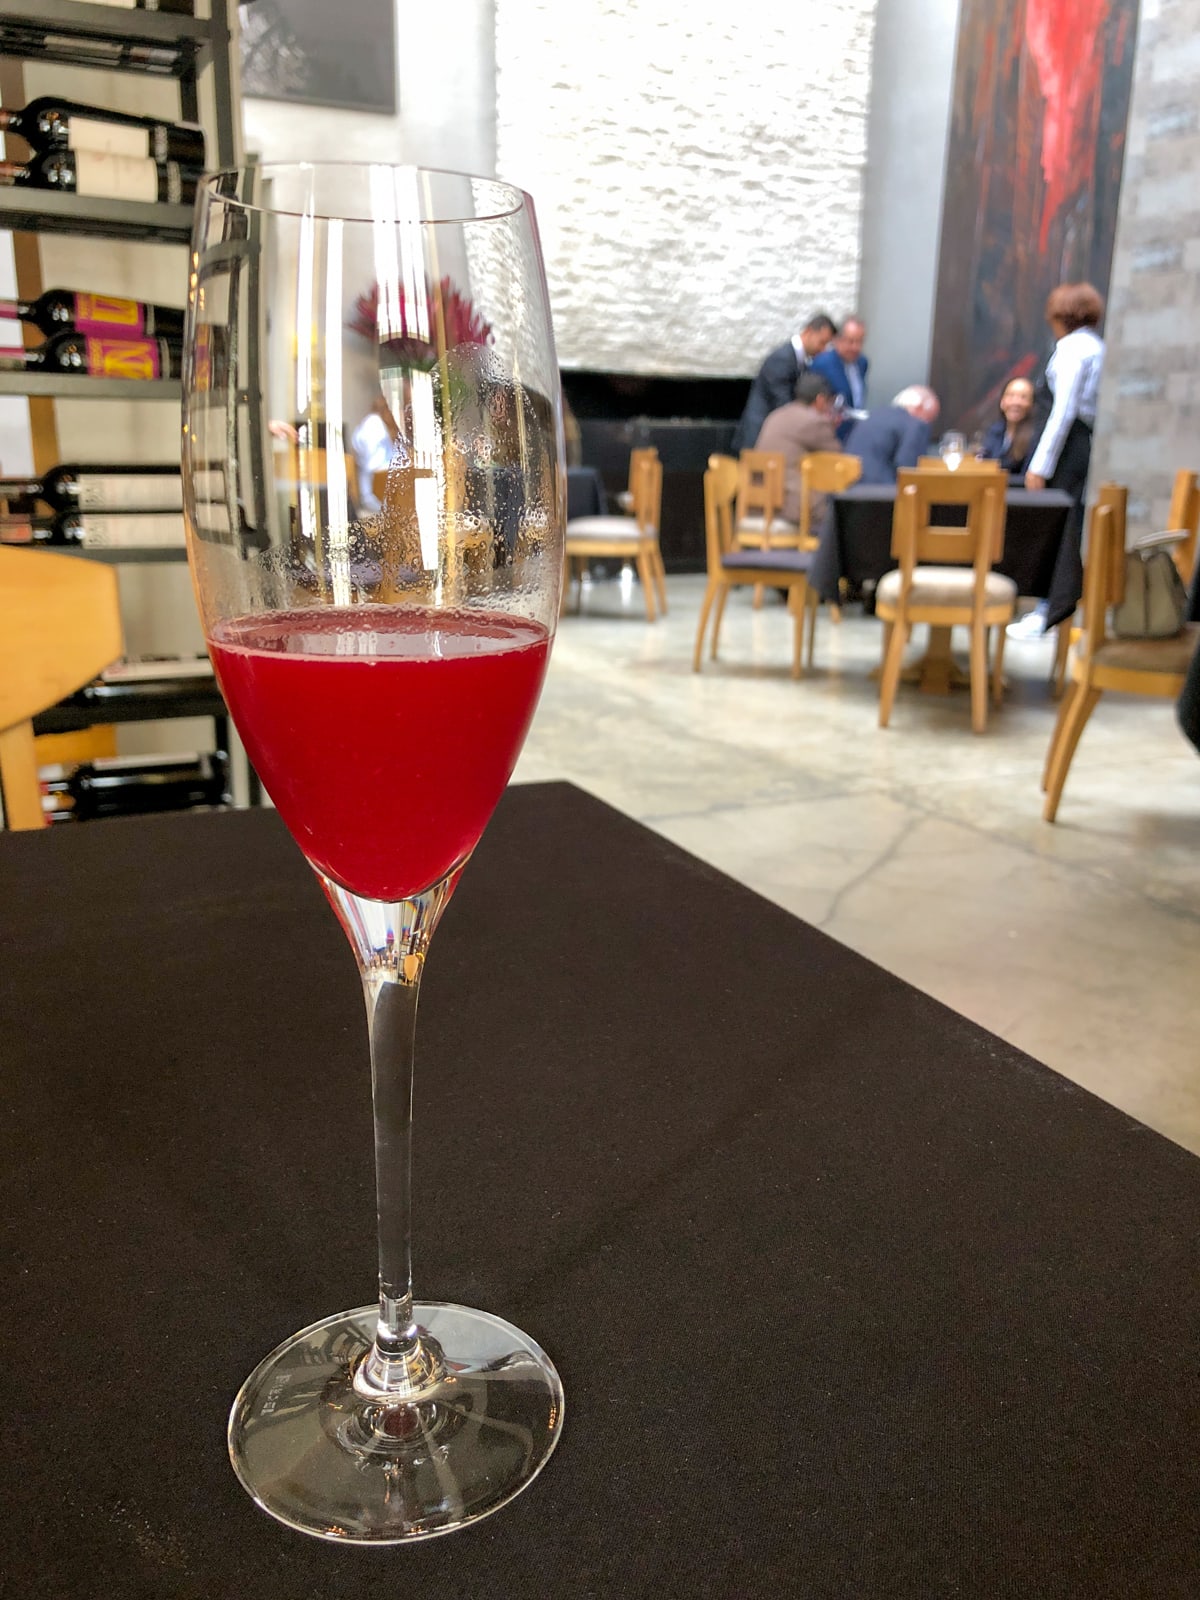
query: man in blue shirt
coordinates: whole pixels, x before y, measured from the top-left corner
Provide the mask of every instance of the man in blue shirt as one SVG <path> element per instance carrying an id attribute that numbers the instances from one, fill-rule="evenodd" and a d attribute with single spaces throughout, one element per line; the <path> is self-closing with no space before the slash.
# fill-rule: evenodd
<path id="1" fill-rule="evenodd" d="M 813 360 L 813 370 L 828 380 L 847 411 L 863 411 L 866 407 L 868 359 L 862 354 L 866 326 L 855 316 L 849 316 L 843 323 L 831 346 Z M 839 437 L 845 440 L 855 419 L 848 417 L 839 428 Z"/>

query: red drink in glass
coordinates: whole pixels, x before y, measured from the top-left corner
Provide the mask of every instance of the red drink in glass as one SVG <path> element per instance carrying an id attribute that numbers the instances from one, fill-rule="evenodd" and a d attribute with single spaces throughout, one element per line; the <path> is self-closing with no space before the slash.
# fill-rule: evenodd
<path id="1" fill-rule="evenodd" d="M 547 665 L 550 638 L 544 626 L 525 618 L 484 610 L 445 611 L 405 606 L 319 607 L 238 619 L 218 624 L 209 640 L 216 676 L 252 762 L 286 824 L 310 861 L 335 882 L 368 899 L 393 901 L 421 893 L 463 862 L 474 848 L 511 774 L 535 708 Z"/>

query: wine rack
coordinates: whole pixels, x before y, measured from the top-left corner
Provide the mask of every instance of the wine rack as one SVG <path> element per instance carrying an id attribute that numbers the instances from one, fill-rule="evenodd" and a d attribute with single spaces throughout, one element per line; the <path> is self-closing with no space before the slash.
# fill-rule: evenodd
<path id="1" fill-rule="evenodd" d="M 208 79 L 214 116 L 204 119 L 210 169 L 235 166 L 241 160 L 236 62 L 236 0 L 197 0 L 207 16 L 186 16 L 73 0 L 0 0 L 0 58 L 145 75 L 158 81 L 175 79 L 178 89 L 180 122 L 201 122 L 198 85 L 202 75 Z M 103 199 L 25 188 L 0 188 L 0 228 L 23 234 L 65 234 L 88 238 L 179 246 L 183 280 L 192 223 L 192 206 Z M 100 724 L 165 721 L 178 718 L 211 717 L 216 749 L 229 750 L 228 714 L 214 679 L 206 677 L 180 684 L 140 683 L 119 686 L 93 685 L 40 715 L 37 733 L 77 731 Z M 180 404 L 179 379 L 107 378 L 55 371 L 0 371 L 0 395 L 40 400 L 136 401 Z M 70 552 L 77 557 L 108 563 L 184 562 L 184 548 L 76 548 Z M 258 802 L 258 781 L 249 769 L 250 802 Z"/>
<path id="2" fill-rule="evenodd" d="M 181 121 L 199 121 L 198 76 L 211 72 L 216 127 L 207 128 L 212 166 L 232 166 L 239 158 L 232 52 L 236 42 L 229 22 L 235 0 L 210 0 L 208 17 L 192 17 L 69 0 L 0 0 L 0 57 L 125 71 L 178 80 Z M 19 232 L 70 234 L 86 237 L 187 246 L 191 236 L 192 206 L 109 200 L 24 188 L 0 188 L 0 227 Z M 0 372 L 0 395 L 96 400 L 178 401 L 182 393 L 177 379 L 140 380 L 47 372 Z M 81 547 L 73 553 L 89 558 L 130 561 L 185 560 L 184 550 L 90 551 Z"/>

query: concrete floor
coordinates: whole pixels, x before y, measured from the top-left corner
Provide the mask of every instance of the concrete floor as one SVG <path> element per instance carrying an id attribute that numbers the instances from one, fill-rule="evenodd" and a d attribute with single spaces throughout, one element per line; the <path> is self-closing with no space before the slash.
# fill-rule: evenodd
<path id="1" fill-rule="evenodd" d="M 1056 711 L 1047 691 L 1051 644 L 1008 646 L 1008 698 L 981 738 L 971 735 L 967 692 L 940 699 L 903 686 L 888 731 L 877 727 L 877 686 L 867 675 L 879 659 L 880 624 L 852 607 L 839 627 L 821 612 L 815 670 L 799 683 L 790 678 L 790 619 L 774 595 L 755 614 L 748 589 L 729 598 L 718 660 L 693 676 L 690 661 L 704 578 L 669 579 L 670 616 L 648 626 L 639 591 L 612 579 L 589 585 L 582 614 L 563 618 L 543 699 L 515 780 L 565 778 L 575 782 L 1187 1147 L 1200 1152 L 1200 759 L 1177 731 L 1170 704 L 1106 696 L 1084 733 L 1055 826 L 1041 821 L 1040 774 Z"/>

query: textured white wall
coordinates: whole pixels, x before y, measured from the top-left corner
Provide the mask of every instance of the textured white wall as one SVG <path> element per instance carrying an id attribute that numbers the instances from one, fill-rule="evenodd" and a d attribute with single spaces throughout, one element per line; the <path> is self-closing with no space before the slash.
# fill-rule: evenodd
<path id="1" fill-rule="evenodd" d="M 748 374 L 816 308 L 840 315 L 854 308 L 858 294 L 863 172 L 876 0 L 689 0 L 496 0 L 497 162 L 499 174 L 529 190 L 537 202 L 562 366 L 642 373 Z"/>

